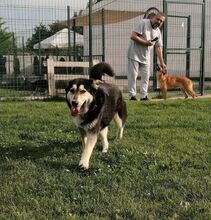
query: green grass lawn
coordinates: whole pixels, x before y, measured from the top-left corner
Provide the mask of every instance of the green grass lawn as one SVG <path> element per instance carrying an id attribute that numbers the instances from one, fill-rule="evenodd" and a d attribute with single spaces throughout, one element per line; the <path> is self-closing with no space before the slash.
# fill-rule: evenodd
<path id="1" fill-rule="evenodd" d="M 0 99 L 1 97 L 6 98 L 20 98 L 24 96 L 31 96 L 32 94 L 32 92 L 31 91 L 23 90 L 8 89 L 4 89 L 0 88 Z"/>
<path id="2" fill-rule="evenodd" d="M 67 107 L 65 102 L 44 102 L 40 101 L 16 102 L 0 102 L 0 171 L 1 175 L 0 182 L 0 219 L 10 220 L 15 219 L 50 219 L 126 219 L 130 220 L 149 219 L 186 219 L 205 220 L 211 219 L 211 99 L 198 99 L 194 100 L 176 100 L 141 102 L 127 102 L 129 116 L 126 126 L 123 140 L 115 141 L 115 128 L 113 123 L 109 132 L 110 150 L 106 156 L 101 153 L 100 143 L 98 143 L 91 157 L 89 172 L 84 173 L 79 171 L 78 166 L 80 155 L 80 138 L 71 121 Z"/>

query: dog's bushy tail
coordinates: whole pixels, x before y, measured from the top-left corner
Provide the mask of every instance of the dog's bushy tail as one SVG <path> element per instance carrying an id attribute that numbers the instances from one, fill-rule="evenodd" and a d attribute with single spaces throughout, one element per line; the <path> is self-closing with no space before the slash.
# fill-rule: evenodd
<path id="1" fill-rule="evenodd" d="M 102 77 L 105 73 L 110 76 L 113 77 L 115 74 L 112 67 L 110 66 L 111 65 L 105 62 L 101 62 L 97 64 L 92 67 L 91 68 L 89 74 L 89 78 L 94 79 L 102 80 Z"/>

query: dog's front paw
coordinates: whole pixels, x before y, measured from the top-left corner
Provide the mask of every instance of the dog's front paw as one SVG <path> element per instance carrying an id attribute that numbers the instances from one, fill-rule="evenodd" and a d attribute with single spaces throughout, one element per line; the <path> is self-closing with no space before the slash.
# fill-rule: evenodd
<path id="1" fill-rule="evenodd" d="M 102 153 L 108 153 L 108 147 L 104 147 L 102 151 Z"/>
<path id="2" fill-rule="evenodd" d="M 89 166 L 89 163 L 82 160 L 79 162 L 79 165 L 80 169 L 84 171 L 87 170 L 88 170 Z"/>

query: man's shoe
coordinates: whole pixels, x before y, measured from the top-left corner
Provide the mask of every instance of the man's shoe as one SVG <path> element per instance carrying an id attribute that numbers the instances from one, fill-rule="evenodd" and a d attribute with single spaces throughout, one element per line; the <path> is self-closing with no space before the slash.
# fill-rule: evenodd
<path id="1" fill-rule="evenodd" d="M 129 99 L 132 100 L 137 101 L 137 100 L 136 96 L 133 96 Z"/>
<path id="2" fill-rule="evenodd" d="M 147 96 L 145 97 L 140 99 L 140 101 L 149 101 L 150 100 Z"/>

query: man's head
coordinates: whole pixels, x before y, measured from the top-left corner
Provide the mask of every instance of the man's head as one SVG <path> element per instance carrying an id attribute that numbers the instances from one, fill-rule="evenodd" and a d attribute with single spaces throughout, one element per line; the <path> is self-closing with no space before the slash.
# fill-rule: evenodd
<path id="1" fill-rule="evenodd" d="M 161 27 L 163 23 L 165 20 L 165 14 L 161 12 L 158 12 L 158 13 L 150 18 L 150 21 L 153 29 L 155 29 Z"/>

